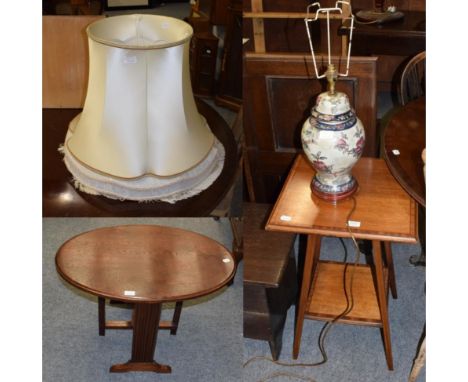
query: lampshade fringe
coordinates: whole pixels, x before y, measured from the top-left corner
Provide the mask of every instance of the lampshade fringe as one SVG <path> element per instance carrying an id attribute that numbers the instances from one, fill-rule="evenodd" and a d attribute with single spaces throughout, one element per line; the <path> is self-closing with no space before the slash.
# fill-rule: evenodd
<path id="1" fill-rule="evenodd" d="M 73 175 L 72 184 L 78 191 L 93 195 L 102 195 L 113 200 L 132 200 L 140 202 L 149 203 L 156 201 L 162 201 L 172 204 L 180 200 L 186 199 L 194 196 L 211 186 L 221 173 L 224 166 L 225 150 L 222 144 L 216 139 L 211 151 L 203 161 L 193 168 L 179 175 L 167 178 L 148 175 L 135 179 L 120 179 L 94 171 L 82 164 L 74 158 L 64 145 L 59 145 L 58 150 L 63 156 L 64 163 L 68 170 Z"/>

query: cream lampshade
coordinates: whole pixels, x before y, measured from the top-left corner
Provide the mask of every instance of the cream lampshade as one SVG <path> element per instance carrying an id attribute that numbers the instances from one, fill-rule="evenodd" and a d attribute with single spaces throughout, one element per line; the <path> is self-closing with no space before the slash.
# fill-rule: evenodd
<path id="1" fill-rule="evenodd" d="M 87 27 L 89 47 L 89 77 L 87 94 L 83 110 L 70 124 L 63 148 L 65 164 L 74 177 L 76 185 L 82 190 L 94 194 L 100 194 L 113 198 L 140 200 L 160 199 L 173 202 L 193 195 L 208 187 L 222 171 L 225 149 L 212 133 L 204 117 L 198 113 L 192 91 L 189 70 L 189 44 L 193 31 L 189 24 L 177 19 L 151 15 L 123 15 L 100 20 Z"/>

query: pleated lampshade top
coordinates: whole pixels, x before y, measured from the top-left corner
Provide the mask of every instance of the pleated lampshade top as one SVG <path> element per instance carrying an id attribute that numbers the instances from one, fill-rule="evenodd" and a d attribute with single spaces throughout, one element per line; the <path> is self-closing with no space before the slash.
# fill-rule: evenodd
<path id="1" fill-rule="evenodd" d="M 190 39 L 193 33 L 192 27 L 188 24 L 178 19 L 168 17 L 147 15 L 125 15 L 107 18 L 101 21 L 92 24 L 87 28 L 88 37 L 103 44 L 129 49 L 154 49 L 167 47 L 182 44 Z"/>

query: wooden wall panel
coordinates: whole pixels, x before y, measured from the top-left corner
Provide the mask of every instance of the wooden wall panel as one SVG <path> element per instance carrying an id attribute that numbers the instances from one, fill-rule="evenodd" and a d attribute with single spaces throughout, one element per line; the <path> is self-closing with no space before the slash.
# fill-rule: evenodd
<path id="1" fill-rule="evenodd" d="M 283 181 L 296 154 L 302 150 L 300 135 L 302 124 L 308 116 L 318 94 L 326 90 L 324 82 L 316 80 L 313 65 L 308 56 L 297 54 L 262 54 L 246 53 L 244 60 L 244 130 L 246 139 L 247 153 L 256 200 L 260 202 L 273 202 L 277 196 Z M 366 146 L 364 152 L 364 156 L 377 156 L 378 148 L 376 128 L 376 57 L 351 57 L 350 77 L 342 78 L 336 84 L 337 90 L 346 92 L 366 130 Z M 334 58 L 333 63 L 339 67 L 341 62 L 338 58 Z"/>
<path id="2" fill-rule="evenodd" d="M 228 13 L 227 9 L 229 5 L 229 0 L 214 0 L 211 2 L 211 6 L 210 19 L 211 23 L 215 25 L 226 25 L 228 21 Z"/>
<path id="3" fill-rule="evenodd" d="M 88 71 L 88 46 L 85 28 L 91 23 L 105 16 L 43 16 L 42 72 L 43 82 L 42 104 L 44 108 L 78 108 L 83 107 L 87 87 Z"/>
<path id="4" fill-rule="evenodd" d="M 310 115 L 311 108 L 315 105 L 315 101 L 318 95 L 326 90 L 326 84 L 311 78 L 293 78 L 269 77 L 267 80 L 267 93 L 269 96 L 269 109 L 271 113 L 271 124 L 272 129 L 275 133 L 274 138 L 274 146 L 277 151 L 292 152 L 296 152 L 301 146 L 301 141 L 300 136 L 303 123 Z M 338 90 L 347 94 L 350 99 L 350 103 L 355 105 L 355 95 L 357 82 L 355 78 L 351 77 L 340 81 Z M 283 112 L 288 109 L 288 113 Z"/>

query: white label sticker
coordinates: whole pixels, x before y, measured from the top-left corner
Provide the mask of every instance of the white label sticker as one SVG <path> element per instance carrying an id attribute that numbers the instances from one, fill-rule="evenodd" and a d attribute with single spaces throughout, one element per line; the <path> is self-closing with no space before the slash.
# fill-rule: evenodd
<path id="1" fill-rule="evenodd" d="M 124 293 L 125 296 L 135 296 L 136 294 L 136 292 L 135 291 L 125 290 Z"/>
<path id="2" fill-rule="evenodd" d="M 360 227 L 361 223 L 359 221 L 355 221 L 349 220 L 348 222 L 348 226 L 351 227 Z"/>
<path id="3" fill-rule="evenodd" d="M 225 263 L 229 263 L 231 260 L 227 258 L 224 258 L 222 261 Z"/>
<path id="4" fill-rule="evenodd" d="M 291 221 L 292 219 L 292 217 L 287 215 L 282 215 L 280 218 L 281 221 Z"/>
<path id="5" fill-rule="evenodd" d="M 400 155 L 400 151 L 396 149 L 392 150 L 392 153 L 397 156 L 398 155 Z"/>
<path id="6" fill-rule="evenodd" d="M 137 63 L 137 57 L 135 56 L 125 56 L 124 59 L 124 63 L 127 64 L 133 64 Z"/>

